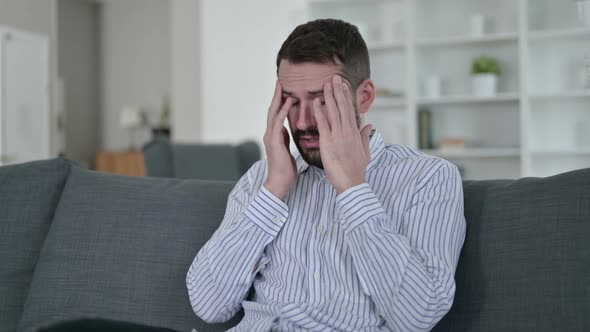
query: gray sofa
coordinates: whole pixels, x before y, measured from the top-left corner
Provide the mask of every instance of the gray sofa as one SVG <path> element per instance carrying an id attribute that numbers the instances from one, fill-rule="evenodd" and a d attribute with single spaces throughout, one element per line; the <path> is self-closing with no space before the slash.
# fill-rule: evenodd
<path id="1" fill-rule="evenodd" d="M 237 181 L 253 164 L 261 158 L 260 147 L 255 141 L 246 141 L 236 145 L 226 144 L 187 144 L 173 143 L 165 136 L 156 136 L 144 146 L 143 151 L 147 176 L 190 179 L 221 180 Z"/>
<path id="2" fill-rule="evenodd" d="M 181 331 L 223 331 L 239 321 L 240 316 L 225 324 L 207 326 L 192 313 L 185 287 L 185 274 L 194 256 L 216 229 L 224 213 L 226 198 L 234 182 L 125 177 L 88 171 L 62 159 L 0 167 L 0 331 L 33 331 L 56 322 L 84 317 L 101 318 L 172 328 Z M 590 168 L 547 178 L 527 178 L 514 181 L 464 181 L 467 234 L 456 275 L 457 289 L 454 306 L 434 331 L 590 331 Z"/>

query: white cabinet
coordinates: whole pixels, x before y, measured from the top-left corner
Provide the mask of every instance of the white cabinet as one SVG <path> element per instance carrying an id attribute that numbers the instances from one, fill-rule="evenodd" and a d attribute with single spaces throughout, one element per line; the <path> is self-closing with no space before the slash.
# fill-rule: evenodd
<path id="1" fill-rule="evenodd" d="M 512 178 L 524 176 L 544 176 L 579 168 L 590 167 L 590 86 L 584 84 L 584 61 L 590 58 L 590 29 L 578 21 L 575 1 L 551 0 L 365 0 L 307 0 L 306 7 L 307 19 L 322 18 L 341 18 L 357 25 L 366 39 L 371 56 L 372 76 L 379 88 L 375 106 L 367 115 L 370 121 L 376 124 L 388 142 L 419 147 L 418 111 L 427 109 L 431 115 L 431 133 L 434 146 L 425 152 L 446 158 L 459 165 L 467 179 Z M 498 93 L 491 97 L 475 97 L 472 91 L 471 61 L 482 54 L 497 58 L 502 70 L 498 83 Z M 465 148 L 452 150 L 440 149 L 442 139 L 459 139 L 465 142 Z M 433 77 L 440 82 L 440 95 L 431 96 L 426 93 L 426 83 Z"/>
<path id="2" fill-rule="evenodd" d="M 40 159 L 48 158 L 50 154 L 49 111 L 49 90 L 48 41 L 47 37 L 7 28 L 0 27 L 0 165 L 23 162 Z"/>

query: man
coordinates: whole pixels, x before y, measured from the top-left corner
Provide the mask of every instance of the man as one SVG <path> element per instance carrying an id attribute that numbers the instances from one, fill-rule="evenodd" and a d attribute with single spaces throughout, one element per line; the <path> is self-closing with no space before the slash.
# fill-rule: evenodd
<path id="1" fill-rule="evenodd" d="M 386 145 L 371 125 L 361 125 L 375 97 L 375 86 L 371 80 L 367 47 L 356 27 L 342 21 L 325 19 L 309 22 L 296 28 L 282 45 L 277 57 L 278 78 L 269 111 L 264 141 L 268 161 L 257 162 L 238 183 L 230 195 L 225 216 L 220 227 L 197 255 L 187 274 L 187 285 L 194 312 L 207 322 L 225 322 L 243 307 L 245 314 L 243 320 L 232 331 L 428 331 L 450 310 L 455 292 L 454 273 L 465 233 L 461 179 L 456 168 L 450 163 L 398 145 Z M 286 117 L 299 153 L 294 156 L 289 152 L 289 135 L 283 124 Z"/>

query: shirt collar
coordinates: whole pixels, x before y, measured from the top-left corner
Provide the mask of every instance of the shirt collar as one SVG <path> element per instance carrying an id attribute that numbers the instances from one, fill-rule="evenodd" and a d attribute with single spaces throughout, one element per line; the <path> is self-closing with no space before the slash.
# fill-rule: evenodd
<path id="1" fill-rule="evenodd" d="M 375 167 L 378 163 L 379 158 L 385 149 L 385 144 L 382 137 L 378 131 L 374 130 L 372 137 L 370 138 L 369 145 L 370 149 L 371 159 L 367 168 L 367 172 L 368 171 Z M 311 165 L 307 164 L 297 149 L 292 152 L 293 153 L 296 163 L 298 174 L 305 172 Z M 310 167 L 322 173 L 324 171 L 316 167 Z"/>

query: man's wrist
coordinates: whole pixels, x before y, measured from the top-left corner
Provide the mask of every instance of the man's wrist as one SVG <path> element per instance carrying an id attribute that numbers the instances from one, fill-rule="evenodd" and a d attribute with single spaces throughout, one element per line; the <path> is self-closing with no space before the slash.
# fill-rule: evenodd
<path id="1" fill-rule="evenodd" d="M 282 201 L 284 201 L 287 194 L 288 190 L 285 190 L 267 180 L 268 181 L 265 181 L 263 185 L 267 191 L 268 191 L 276 197 Z"/>
<path id="2" fill-rule="evenodd" d="M 288 207 L 284 202 L 279 199 L 272 193 L 268 191 L 265 187 L 261 187 L 256 196 L 252 201 L 247 209 L 246 208 L 245 214 L 251 221 L 268 234 L 272 236 L 276 236 L 282 227 L 288 216 Z"/>
<path id="3" fill-rule="evenodd" d="M 361 178 L 363 179 L 354 180 L 344 185 L 336 187 L 335 185 L 335 188 L 338 194 L 341 194 L 352 188 L 356 187 L 362 184 L 366 184 L 366 180 L 365 178 Z"/>

